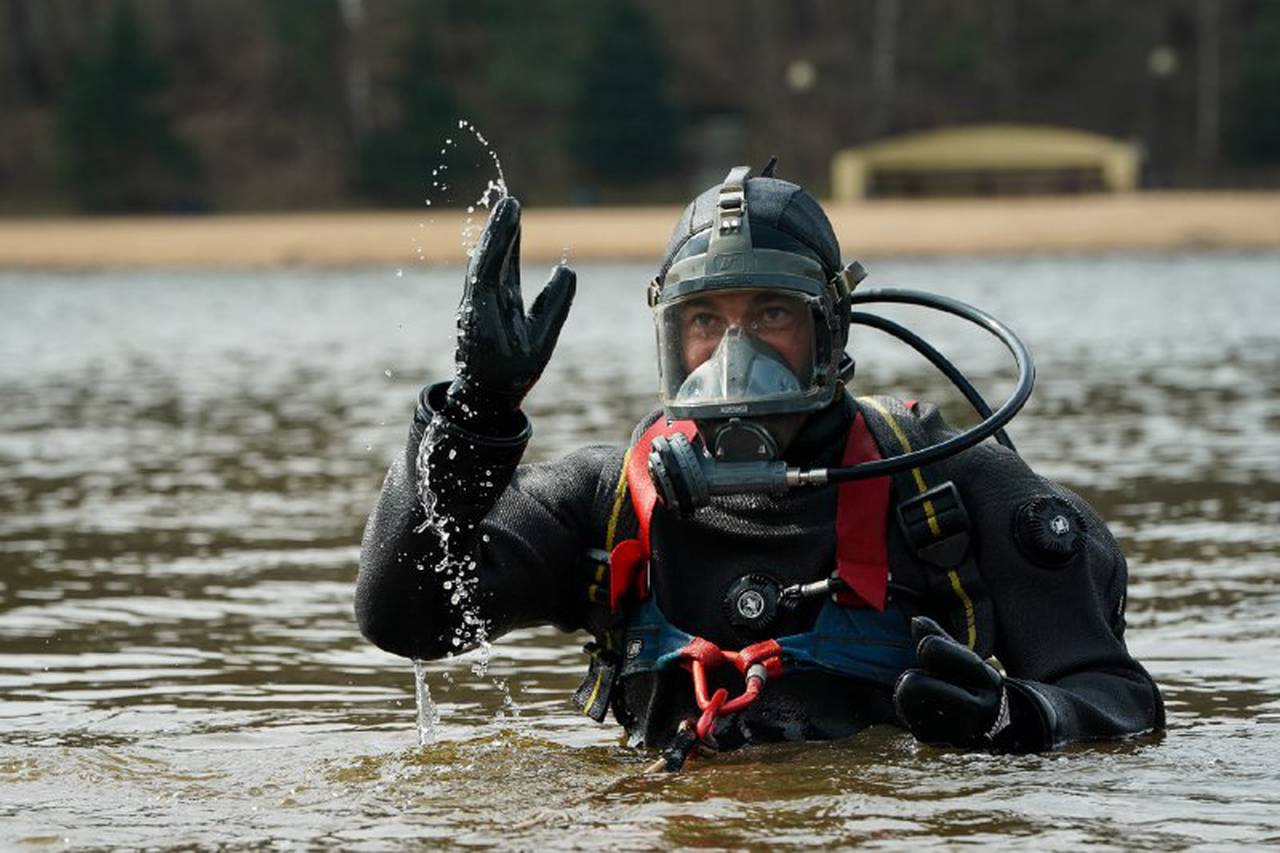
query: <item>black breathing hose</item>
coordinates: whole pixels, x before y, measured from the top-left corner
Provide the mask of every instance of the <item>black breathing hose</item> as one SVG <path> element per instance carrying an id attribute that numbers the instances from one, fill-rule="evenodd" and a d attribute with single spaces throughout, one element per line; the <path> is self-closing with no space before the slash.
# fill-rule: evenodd
<path id="1" fill-rule="evenodd" d="M 985 312 L 957 300 L 927 292 L 893 288 L 877 288 L 852 294 L 849 299 L 851 305 L 873 303 L 894 303 L 927 307 L 957 316 L 983 328 L 999 339 L 1012 354 L 1018 367 L 1017 383 L 1011 396 L 993 413 L 972 386 L 944 356 L 917 336 L 892 321 L 865 323 L 896 335 L 893 326 L 906 332 L 928 348 L 923 350 L 909 338 L 901 338 L 917 349 L 950 378 L 980 412 L 986 407 L 988 413 L 980 424 L 938 444 L 898 456 L 846 467 L 834 467 L 826 470 L 825 482 L 836 483 L 882 476 L 925 465 L 961 452 L 1002 431 L 1028 400 L 1034 387 L 1035 369 L 1031 354 L 1016 334 L 1001 322 Z M 859 317 L 871 316 L 856 312 Z"/>
<path id="2" fill-rule="evenodd" d="M 851 312 L 850 323 L 878 329 L 906 343 L 922 355 L 956 387 L 982 418 L 989 418 L 993 413 L 989 405 L 964 374 L 945 356 L 920 336 L 900 324 L 886 318 L 863 312 Z M 996 440 L 1004 446 L 1017 452 L 1014 444 L 1002 427 L 993 434 Z"/>

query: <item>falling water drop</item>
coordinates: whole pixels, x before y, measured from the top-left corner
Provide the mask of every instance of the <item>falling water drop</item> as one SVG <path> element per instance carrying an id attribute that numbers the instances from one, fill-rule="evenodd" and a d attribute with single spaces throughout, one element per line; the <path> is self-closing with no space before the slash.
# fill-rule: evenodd
<path id="1" fill-rule="evenodd" d="M 417 711 L 417 727 L 420 746 L 425 746 L 435 741 L 438 735 L 439 712 L 432 700 L 426 678 L 426 661 L 414 659 L 415 695 Z"/>

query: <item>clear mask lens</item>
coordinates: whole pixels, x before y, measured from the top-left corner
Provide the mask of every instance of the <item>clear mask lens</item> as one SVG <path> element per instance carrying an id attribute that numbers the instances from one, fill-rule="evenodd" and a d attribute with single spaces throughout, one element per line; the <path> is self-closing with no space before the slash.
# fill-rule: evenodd
<path id="1" fill-rule="evenodd" d="M 691 294 L 656 307 L 663 405 L 696 406 L 728 405 L 794 399 L 802 401 L 814 393 L 815 331 L 815 299 L 806 295 L 768 289 L 727 289 Z"/>

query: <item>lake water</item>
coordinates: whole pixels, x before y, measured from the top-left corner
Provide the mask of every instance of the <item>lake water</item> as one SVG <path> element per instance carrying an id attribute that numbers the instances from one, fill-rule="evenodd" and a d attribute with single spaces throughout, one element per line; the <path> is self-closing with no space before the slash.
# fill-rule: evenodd
<path id="1" fill-rule="evenodd" d="M 1009 430 L 1032 465 L 1083 493 L 1105 516 L 1130 555 L 1129 645 L 1162 685 L 1170 716 L 1165 736 L 1030 756 L 967 754 L 921 746 L 897 729 L 877 728 L 846 742 L 756 748 L 702 762 L 675 777 L 643 776 L 649 756 L 619 746 L 619 729 L 580 718 L 567 700 L 583 669 L 582 638 L 541 628 L 502 638 L 484 663 L 475 654 L 427 666 L 426 679 L 440 716 L 434 744 L 418 746 L 412 666 L 364 643 L 352 621 L 351 598 L 361 530 L 390 459 L 401 450 L 419 385 L 448 372 L 460 270 L 0 274 L 0 847 L 230 846 L 380 848 L 423 845 L 636 849 L 991 844 L 1023 848 L 1249 846 L 1280 842 L 1280 254 L 875 262 L 868 284 L 933 289 L 983 306 L 1019 331 L 1038 357 L 1039 389 Z M 647 266 L 587 266 L 557 355 L 526 406 L 536 426 L 529 459 L 553 457 L 585 442 L 621 441 L 654 400 L 653 335 L 643 297 Z M 855 332 L 859 391 L 941 400 L 958 421 L 966 409 L 918 357 L 874 331 Z M 1013 371 L 1000 345 L 956 320 L 899 308 L 884 313 L 913 324 L 961 364 L 992 399 L 1008 392 Z"/>

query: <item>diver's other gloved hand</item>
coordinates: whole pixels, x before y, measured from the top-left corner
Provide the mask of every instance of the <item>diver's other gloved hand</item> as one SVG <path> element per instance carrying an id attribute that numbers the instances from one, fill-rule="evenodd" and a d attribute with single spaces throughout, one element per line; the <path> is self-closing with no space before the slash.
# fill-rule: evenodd
<path id="1" fill-rule="evenodd" d="M 497 202 L 470 260 L 459 310 L 456 355 L 457 375 L 450 387 L 442 413 L 454 423 L 483 432 L 508 428 L 523 399 L 540 376 L 551 355 L 575 294 L 576 273 L 562 264 L 556 267 L 527 315 L 524 309 L 519 272 L 520 203 L 508 195 Z"/>
<path id="2" fill-rule="evenodd" d="M 900 719 L 918 740 L 929 744 L 965 747 L 1004 747 L 1011 724 L 1009 693 L 1004 677 L 975 653 L 949 636 L 936 622 L 926 617 L 914 617 L 911 624 L 913 640 L 917 643 L 918 667 L 903 672 L 894 687 L 894 705 Z"/>

